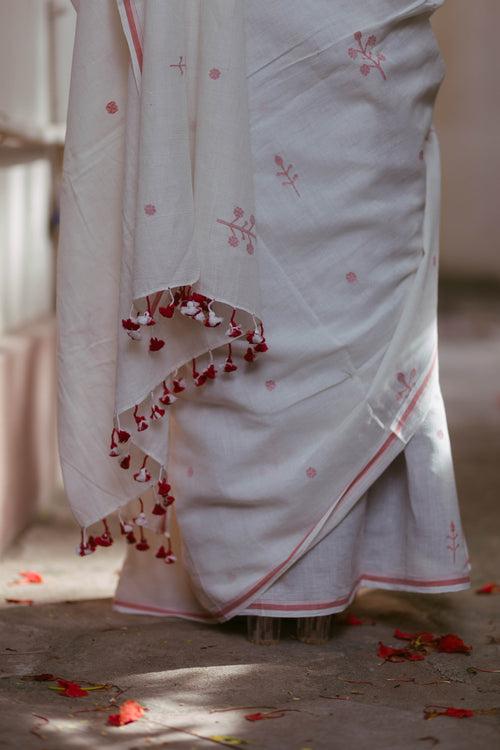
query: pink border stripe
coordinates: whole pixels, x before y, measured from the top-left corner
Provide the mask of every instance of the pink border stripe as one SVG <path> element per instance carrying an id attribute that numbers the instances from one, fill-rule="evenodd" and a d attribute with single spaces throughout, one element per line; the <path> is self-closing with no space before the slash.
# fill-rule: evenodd
<path id="1" fill-rule="evenodd" d="M 368 581 L 389 583 L 419 587 L 432 587 L 457 585 L 470 582 L 470 576 L 465 576 L 460 578 L 436 580 L 431 581 L 402 579 L 391 577 L 387 577 L 368 574 L 362 574 L 356 581 L 348 595 L 328 602 L 310 603 L 278 604 L 263 602 L 255 602 L 249 605 L 247 609 L 258 609 L 274 611 L 293 611 L 297 610 L 310 611 L 320 609 L 324 609 L 343 604 L 348 602 L 353 593 L 360 584 L 364 581 Z"/>
<path id="2" fill-rule="evenodd" d="M 142 73 L 143 61 L 143 53 L 142 46 L 132 8 L 131 0 L 123 0 L 131 35 L 139 67 Z"/>
<path id="3" fill-rule="evenodd" d="M 149 605 L 140 605 L 116 599 L 112 602 L 116 605 L 126 607 L 132 609 L 140 610 L 175 616 L 182 616 L 199 619 L 214 619 L 214 617 L 207 613 L 195 613 L 166 609 Z"/>

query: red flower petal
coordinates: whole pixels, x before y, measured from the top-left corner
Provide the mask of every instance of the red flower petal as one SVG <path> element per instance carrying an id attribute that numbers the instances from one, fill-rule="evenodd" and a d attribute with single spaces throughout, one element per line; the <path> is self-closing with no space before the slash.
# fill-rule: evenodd
<path id="1" fill-rule="evenodd" d="M 382 642 L 379 642 L 377 651 L 377 655 L 381 658 L 391 661 L 401 661 L 405 660 L 412 661 L 422 660 L 426 658 L 422 653 L 416 652 L 403 648 L 396 648 L 384 645 Z"/>
<path id="2" fill-rule="evenodd" d="M 359 618 L 355 615 L 351 613 L 348 613 L 345 620 L 345 623 L 349 625 L 361 625 L 365 622 L 363 620 Z"/>
<path id="3" fill-rule="evenodd" d="M 69 681 L 62 679 L 57 680 L 59 686 L 64 689 L 59 693 L 66 697 L 70 697 L 74 698 L 79 697 L 83 697 L 88 695 L 88 691 L 81 688 L 81 686 L 74 682 Z"/>
<path id="4" fill-rule="evenodd" d="M 480 594 L 485 594 L 500 593 L 500 585 L 494 582 L 484 584 L 481 588 L 477 589 L 475 593 Z"/>
<path id="5" fill-rule="evenodd" d="M 435 710 L 441 707 L 435 707 L 429 706 L 424 709 L 424 718 L 429 719 L 434 718 L 438 716 L 445 716 L 457 718 L 466 718 L 474 716 L 474 712 L 472 709 L 468 709 L 452 707 L 447 707 L 443 710 Z"/>
<path id="6" fill-rule="evenodd" d="M 465 644 L 461 638 L 454 634 L 448 634 L 439 638 L 437 645 L 437 650 L 441 652 L 450 653 L 470 653 L 472 647 Z"/>
<path id="7" fill-rule="evenodd" d="M 126 700 L 120 707 L 119 713 L 108 716 L 107 724 L 113 726 L 122 726 L 126 724 L 134 722 L 141 718 L 144 714 L 145 710 L 143 706 L 137 702 L 132 700 Z"/>
<path id="8" fill-rule="evenodd" d="M 443 714 L 443 715 L 460 718 L 471 717 L 474 715 L 474 711 L 470 709 L 456 708 L 452 707 L 448 707 Z"/>
<path id="9" fill-rule="evenodd" d="M 415 638 L 415 634 L 401 631 L 398 627 L 394 631 L 393 636 L 396 638 L 406 640 L 412 640 Z"/>

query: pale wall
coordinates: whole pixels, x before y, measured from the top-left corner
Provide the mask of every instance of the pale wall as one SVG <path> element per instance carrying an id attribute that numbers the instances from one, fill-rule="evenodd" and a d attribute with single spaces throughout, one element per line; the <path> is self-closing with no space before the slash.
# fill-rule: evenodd
<path id="1" fill-rule="evenodd" d="M 434 16 L 434 26 L 446 65 L 446 76 L 439 95 L 436 112 L 436 127 L 440 137 L 443 163 L 442 234 L 442 253 L 441 274 L 463 275 L 469 278 L 480 277 L 495 277 L 500 281 L 500 189 L 499 185 L 500 161 L 500 0 L 448 0 Z"/>

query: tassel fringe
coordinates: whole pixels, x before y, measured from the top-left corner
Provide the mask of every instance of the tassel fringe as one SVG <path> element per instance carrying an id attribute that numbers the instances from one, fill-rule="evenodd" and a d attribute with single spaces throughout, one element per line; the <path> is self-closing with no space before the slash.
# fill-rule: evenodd
<path id="1" fill-rule="evenodd" d="M 215 299 L 194 291 L 189 285 L 174 290 L 168 289 L 155 295 L 153 306 L 148 296 L 144 310 L 135 312 L 135 304 L 131 308 L 129 317 L 121 321 L 123 331 L 135 345 L 142 340 L 148 329 L 153 328 L 157 323 L 154 317 L 157 311 L 160 316 L 168 320 L 179 314 L 209 328 L 215 328 L 224 324 L 224 318 L 214 310 Z M 127 542 L 141 552 L 151 549 L 144 529 L 154 530 L 158 529 L 164 540 L 155 551 L 155 557 L 166 564 L 172 564 L 177 560 L 172 548 L 169 530 L 169 509 L 176 501 L 162 466 L 156 488 L 156 496 L 150 511 L 146 513 L 142 498 L 138 498 L 140 509 L 136 516 L 129 520 L 120 519 L 120 532 Z M 143 432 L 164 418 L 167 407 L 172 406 L 187 387 L 186 380 L 177 370 L 160 384 L 161 395 L 150 394 L 150 407 L 145 402 L 134 405 L 133 416 L 137 432 Z M 236 318 L 238 312 L 234 307 L 225 334 L 231 341 L 243 336 L 248 345 L 242 358 L 249 364 L 254 362 L 258 354 L 268 351 L 263 324 L 253 317 L 254 328 L 245 332 Z M 206 366 L 198 370 L 196 359 L 191 361 L 191 377 L 194 387 L 199 388 L 216 379 L 220 373 L 231 374 L 239 369 L 233 358 L 233 344 L 228 342 L 226 358 L 221 368 L 217 368 L 212 351 L 208 351 L 209 360 Z M 127 471 L 131 469 L 134 454 L 127 450 L 126 444 L 131 440 L 130 432 L 121 428 L 118 414 L 112 430 L 108 452 L 111 458 L 117 458 L 120 468 Z M 82 529 L 80 544 L 77 548 L 77 554 L 83 557 L 94 552 L 99 547 L 110 547 L 114 542 L 106 519 L 102 519 L 103 530 L 100 534 L 87 537 L 86 529 Z M 149 455 L 143 455 L 142 463 L 131 473 L 136 482 L 151 486 L 152 476 L 148 466 Z M 148 352 L 158 358 L 169 343 L 157 336 L 150 336 L 146 347 Z M 164 306 L 160 304 L 163 294 L 169 294 L 169 299 Z"/>

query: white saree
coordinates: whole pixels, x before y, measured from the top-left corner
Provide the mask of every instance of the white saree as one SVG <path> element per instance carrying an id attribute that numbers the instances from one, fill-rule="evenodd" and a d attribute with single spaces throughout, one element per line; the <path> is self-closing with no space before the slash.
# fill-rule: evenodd
<path id="1" fill-rule="evenodd" d="M 83 532 L 79 552 L 83 556 L 113 541 L 105 518 L 116 510 L 129 546 L 114 605 L 119 610 L 221 622 L 238 614 L 297 616 L 337 612 L 347 607 L 360 585 L 423 592 L 454 591 L 470 587 L 468 550 L 461 525 L 445 413 L 439 383 L 436 320 L 440 191 L 439 149 L 431 115 L 444 68 L 428 18 L 440 2 L 400 0 L 319 0 L 306 4 L 299 0 L 94 0 L 79 4 L 64 171 L 61 240 L 58 263 L 60 450 L 66 490 Z"/>

